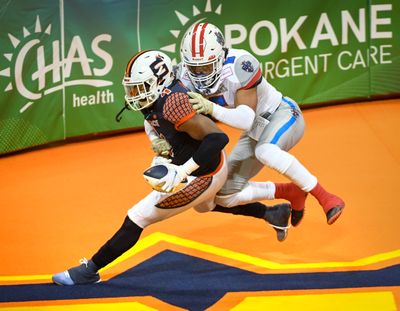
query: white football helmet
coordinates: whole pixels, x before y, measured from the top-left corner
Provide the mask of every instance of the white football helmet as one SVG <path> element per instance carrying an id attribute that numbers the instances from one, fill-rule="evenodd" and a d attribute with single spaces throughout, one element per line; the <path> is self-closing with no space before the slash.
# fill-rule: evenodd
<path id="1" fill-rule="evenodd" d="M 196 23 L 188 29 L 182 40 L 181 47 L 181 58 L 187 69 L 188 74 L 191 81 L 197 90 L 204 93 L 204 89 L 212 86 L 220 77 L 224 61 L 225 61 L 224 37 L 221 31 L 214 25 L 207 23 Z"/>
<path id="2" fill-rule="evenodd" d="M 131 58 L 127 65 L 122 83 L 125 90 L 125 100 L 130 109 L 137 111 L 151 106 L 159 97 L 165 88 L 171 84 L 174 78 L 172 68 L 172 63 L 170 58 L 162 52 L 153 50 L 149 50 L 140 52 Z"/>

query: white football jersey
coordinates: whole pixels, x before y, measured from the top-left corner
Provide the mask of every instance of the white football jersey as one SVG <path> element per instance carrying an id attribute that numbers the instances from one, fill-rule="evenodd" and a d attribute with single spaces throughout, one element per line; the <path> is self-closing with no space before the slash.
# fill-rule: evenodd
<path id="1" fill-rule="evenodd" d="M 245 50 L 230 48 L 222 69 L 221 75 L 218 81 L 202 95 L 207 97 L 214 102 L 223 106 L 235 107 L 234 101 L 236 92 L 241 89 L 247 89 L 256 86 L 257 90 L 258 101 L 256 111 L 257 116 L 266 112 L 273 113 L 279 105 L 282 99 L 282 93 L 278 91 L 275 87 L 268 83 L 262 75 L 260 65 L 257 59 Z M 176 67 L 176 77 L 188 88 L 193 91 L 197 91 L 190 80 L 186 69 L 182 62 Z"/>

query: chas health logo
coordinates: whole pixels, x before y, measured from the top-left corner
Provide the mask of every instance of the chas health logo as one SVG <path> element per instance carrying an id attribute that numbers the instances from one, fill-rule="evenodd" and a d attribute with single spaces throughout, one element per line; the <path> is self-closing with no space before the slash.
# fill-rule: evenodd
<path id="1" fill-rule="evenodd" d="M 64 91 L 66 87 L 87 85 L 99 88 L 111 86 L 114 82 L 103 78 L 111 71 L 113 64 L 113 57 L 101 46 L 110 42 L 112 38 L 110 34 L 100 34 L 92 39 L 89 52 L 79 36 L 75 35 L 67 47 L 60 39 L 51 40 L 52 30 L 52 24 L 43 27 L 37 15 L 33 30 L 22 25 L 22 35 L 7 33 L 10 44 L 10 52 L 2 54 L 9 64 L 6 68 L 0 68 L 0 76 L 8 78 L 4 92 L 16 92 L 25 100 L 18 107 L 20 113 L 24 112 L 46 96 L 58 91 Z M 77 107 L 95 104 L 113 102 L 114 96 L 111 91 L 102 89 L 91 95 L 78 97 L 73 93 L 73 106 Z M 80 74 L 73 75 L 73 69 Z M 93 57 L 88 57 L 88 51 Z M 100 66 L 93 64 L 101 64 Z"/>

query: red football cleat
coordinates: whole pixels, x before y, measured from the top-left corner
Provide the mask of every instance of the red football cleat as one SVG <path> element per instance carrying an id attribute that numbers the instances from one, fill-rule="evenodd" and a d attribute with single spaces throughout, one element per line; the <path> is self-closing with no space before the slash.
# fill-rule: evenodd
<path id="1" fill-rule="evenodd" d="M 302 190 L 296 185 L 293 183 L 275 183 L 276 188 L 275 193 L 275 199 L 283 199 L 287 200 L 291 203 L 292 209 L 291 224 L 296 227 L 300 222 L 304 216 L 305 202 L 307 195 L 307 193 Z"/>
<path id="2" fill-rule="evenodd" d="M 330 225 L 334 223 L 338 219 L 342 213 L 345 206 L 344 201 L 339 197 L 326 191 L 322 186 L 318 183 L 310 193 L 316 198 L 321 206 L 322 206 L 327 218 L 327 223 Z"/>

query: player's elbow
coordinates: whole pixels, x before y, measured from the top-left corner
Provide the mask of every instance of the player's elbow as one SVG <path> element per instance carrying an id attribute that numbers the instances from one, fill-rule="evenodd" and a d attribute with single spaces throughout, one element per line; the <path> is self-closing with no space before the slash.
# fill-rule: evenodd
<path id="1" fill-rule="evenodd" d="M 255 113 L 253 109 L 246 105 L 240 105 L 235 109 L 238 109 L 239 113 L 239 117 L 237 121 L 238 126 L 236 127 L 244 131 L 249 131 L 252 127 L 255 117 Z"/>
<path id="2" fill-rule="evenodd" d="M 216 132 L 206 136 L 203 142 L 204 142 L 207 147 L 209 153 L 207 154 L 211 154 L 216 153 L 222 151 L 229 142 L 229 139 L 227 135 L 223 132 Z"/>
<path id="3" fill-rule="evenodd" d="M 223 132 L 217 132 L 219 133 L 215 133 L 211 134 L 213 140 L 216 146 L 218 146 L 221 151 L 229 142 L 229 137 Z"/>
<path id="4" fill-rule="evenodd" d="M 222 142 L 224 146 L 225 147 L 229 142 L 229 137 L 224 133 L 222 133 L 221 138 Z"/>
<path id="5" fill-rule="evenodd" d="M 254 118 L 252 119 L 246 120 L 245 124 L 244 122 L 242 127 L 241 130 L 246 131 L 246 132 L 251 130 L 253 122 L 254 122 Z"/>
<path id="6" fill-rule="evenodd" d="M 205 136 L 201 144 L 198 149 L 193 156 L 193 160 L 200 166 L 206 164 L 222 151 L 229 142 L 229 138 L 225 133 L 221 132 L 215 132 L 209 134 Z"/>

